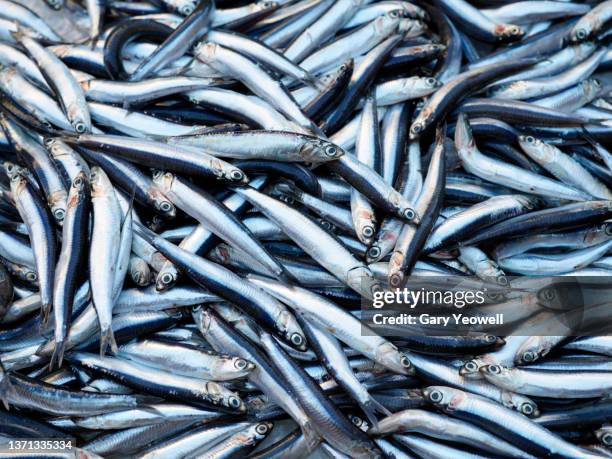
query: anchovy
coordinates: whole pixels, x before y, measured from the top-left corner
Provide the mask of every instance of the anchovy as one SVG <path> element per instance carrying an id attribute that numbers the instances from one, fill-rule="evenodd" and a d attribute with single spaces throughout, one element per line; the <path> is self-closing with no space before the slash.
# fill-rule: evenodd
<path id="1" fill-rule="evenodd" d="M 73 180 L 68 196 L 66 212 L 62 232 L 62 244 L 55 274 L 53 303 L 55 320 L 55 349 L 51 358 L 50 367 L 56 363 L 59 368 L 62 364 L 65 339 L 68 333 L 69 321 L 72 313 L 74 298 L 78 280 L 78 276 L 85 264 L 87 243 L 86 238 L 89 222 L 89 179 L 84 171 Z"/>
<path id="2" fill-rule="evenodd" d="M 446 83 L 429 99 L 412 124 L 410 128 L 410 139 L 417 139 L 430 127 L 445 116 L 453 104 L 466 97 L 479 86 L 487 83 L 496 79 L 500 79 L 513 71 L 519 70 L 533 65 L 535 61 L 528 59 L 521 60 L 498 65 L 494 64 L 485 67 L 464 72 L 456 76 L 451 80 Z"/>
<path id="3" fill-rule="evenodd" d="M 257 317 L 271 329 L 278 331 L 289 344 L 299 349 L 305 347 L 306 341 L 302 331 L 295 319 L 291 314 L 282 304 L 260 290 L 254 288 L 244 279 L 223 267 L 177 247 L 148 231 L 140 225 L 136 225 L 136 232 L 146 239 L 183 270 L 199 284 L 207 288 L 212 292 L 237 304 Z"/>
<path id="4" fill-rule="evenodd" d="M 601 457 L 566 441 L 530 420 L 505 408 L 477 395 L 467 393 L 457 389 L 439 386 L 431 386 L 424 391 L 429 400 L 441 409 L 448 411 L 452 410 L 454 416 L 463 418 L 468 417 L 484 428 L 493 430 L 503 437 L 512 438 L 529 452 L 539 455 L 546 454 L 567 458 L 582 457 Z"/>
<path id="5" fill-rule="evenodd" d="M 53 288 L 56 259 L 56 235 L 49 211 L 38 194 L 33 188 L 28 179 L 22 175 L 19 168 L 13 166 L 8 172 L 11 183 L 11 191 L 14 197 L 17 209 L 27 227 L 31 246 L 35 261 L 41 301 L 42 323 L 46 323 L 53 304 Z"/>
<path id="6" fill-rule="evenodd" d="M 24 34 L 20 34 L 16 37 L 20 44 L 24 47 L 40 69 L 46 81 L 58 98 L 63 110 L 74 129 L 78 133 L 90 132 L 92 127 L 90 115 L 83 91 L 67 66 L 54 54 L 42 46 L 35 40 L 30 38 Z"/>
<path id="7" fill-rule="evenodd" d="M 172 33 L 156 49 L 151 55 L 147 57 L 129 77 L 130 81 L 141 81 L 147 76 L 161 69 L 177 56 L 181 56 L 185 52 L 202 36 L 208 31 L 215 8 L 215 1 L 205 0 L 199 2 L 197 5 Z"/>
<path id="8" fill-rule="evenodd" d="M 91 249 L 89 259 L 92 299 L 99 319 L 101 335 L 101 341 L 100 354 L 104 355 L 109 345 L 113 353 L 118 351 L 111 324 L 113 305 L 113 284 L 117 267 L 121 234 L 121 210 L 113 187 L 107 175 L 98 167 L 92 167 L 90 176 L 92 211 L 92 222 Z"/>

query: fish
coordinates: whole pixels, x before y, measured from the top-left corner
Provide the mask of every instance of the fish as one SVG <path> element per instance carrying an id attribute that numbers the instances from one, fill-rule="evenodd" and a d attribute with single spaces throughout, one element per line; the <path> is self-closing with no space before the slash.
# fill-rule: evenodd
<path id="1" fill-rule="evenodd" d="M 0 0 L 0 321 L 0 444 L 69 442 L 78 457 L 179 457 L 283 459 L 302 457 L 609 458 L 612 441 L 610 287 L 612 272 L 612 186 L 611 1 L 389 0 L 286 0 L 239 2 L 200 0 L 117 1 Z"/>

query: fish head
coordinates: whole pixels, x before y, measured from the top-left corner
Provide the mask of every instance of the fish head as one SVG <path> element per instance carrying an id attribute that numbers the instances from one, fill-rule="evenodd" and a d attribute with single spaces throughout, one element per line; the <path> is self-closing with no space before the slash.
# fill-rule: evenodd
<path id="1" fill-rule="evenodd" d="M 455 132 L 455 145 L 458 151 L 466 151 L 473 150 L 476 146 L 471 127 L 467 115 L 464 113 L 460 113 L 456 123 Z"/>
<path id="2" fill-rule="evenodd" d="M 430 113 L 426 106 L 419 114 L 415 120 L 412 124 L 410 128 L 409 136 L 410 140 L 415 140 L 419 138 L 421 134 L 425 131 L 428 126 L 428 120 Z"/>
<path id="3" fill-rule="evenodd" d="M 593 78 L 586 80 L 582 83 L 584 90 L 585 94 L 587 94 L 589 98 L 594 98 L 598 97 L 601 93 L 603 86 L 600 80 L 596 78 Z"/>
<path id="4" fill-rule="evenodd" d="M 83 116 L 83 112 L 82 108 L 77 104 L 72 104 L 67 107 L 66 113 L 67 117 L 75 131 L 79 134 L 83 134 L 91 132 L 91 121 L 87 119 Z"/>
<path id="5" fill-rule="evenodd" d="M 5 172 L 7 176 L 10 180 L 12 182 L 17 180 L 22 174 L 22 168 L 16 164 L 12 162 L 8 161 L 4 161 L 3 166 Z"/>
<path id="6" fill-rule="evenodd" d="M 427 30 L 427 26 L 424 22 L 420 20 L 406 19 L 400 19 L 398 26 L 398 32 L 404 35 L 404 39 L 412 38 L 417 37 L 421 35 Z M 405 18 L 409 17 L 407 12 L 403 11 L 402 13 L 402 17 Z"/>
<path id="7" fill-rule="evenodd" d="M 407 375 L 411 375 L 415 374 L 415 369 L 408 355 L 402 352 L 393 344 L 387 341 L 377 347 L 376 352 L 376 361 L 387 368 L 392 369 L 397 373 Z"/>
<path id="8" fill-rule="evenodd" d="M 278 8 L 279 4 L 278 2 L 274 1 L 265 0 L 263 1 L 259 1 L 255 3 L 250 5 L 250 10 L 254 13 Z"/>
<path id="9" fill-rule="evenodd" d="M 89 179 L 90 186 L 91 190 L 91 194 L 92 198 L 105 196 L 114 191 L 113 185 L 103 169 L 98 166 L 95 166 L 91 168 Z"/>
<path id="10" fill-rule="evenodd" d="M 79 171 L 76 175 L 71 184 L 71 191 L 75 190 L 72 192 L 80 194 L 88 190 L 89 181 L 87 174 L 83 171 Z"/>
<path id="11" fill-rule="evenodd" d="M 431 77 L 426 77 L 428 78 L 420 78 L 419 81 L 422 85 L 425 91 L 431 91 L 425 94 L 426 95 L 432 92 L 443 85 L 443 83 L 435 78 Z"/>
<path id="12" fill-rule="evenodd" d="M 184 1 L 178 6 L 177 10 L 180 15 L 187 16 L 191 14 L 195 9 L 197 2 L 193 1 Z"/>
<path id="13" fill-rule="evenodd" d="M 308 136 L 302 136 L 303 141 L 298 153 L 304 160 L 304 162 L 311 162 L 313 163 L 333 160 L 337 159 L 345 154 L 344 150 L 336 144 L 316 137 Z"/>
<path id="14" fill-rule="evenodd" d="M 157 189 L 162 193 L 166 193 L 170 191 L 174 182 L 175 177 L 173 173 L 166 171 L 157 169 L 153 171 L 152 176 L 152 180 Z"/>
<path id="15" fill-rule="evenodd" d="M 216 54 L 219 46 L 214 43 L 202 41 L 195 46 L 193 51 L 198 60 L 206 64 L 214 62 L 216 59 Z"/>
<path id="16" fill-rule="evenodd" d="M 288 310 L 283 310 L 278 316 L 276 321 L 277 327 L 282 334 L 285 341 L 292 347 L 300 351 L 305 351 L 307 348 L 307 341 L 304 333 L 296 319 Z"/>
<path id="17" fill-rule="evenodd" d="M 593 33 L 594 29 L 594 23 L 590 21 L 579 21 L 574 27 L 570 33 L 570 40 L 573 42 L 583 42 L 591 37 Z"/>
<path id="18" fill-rule="evenodd" d="M 459 389 L 443 386 L 429 386 L 423 390 L 423 394 L 428 401 L 444 411 L 449 412 L 455 411 L 460 404 L 467 398 L 467 394 Z"/>
<path id="19" fill-rule="evenodd" d="M 211 326 L 214 318 L 208 309 L 203 307 L 199 305 L 192 308 L 192 317 L 198 329 L 205 338 Z"/>
<path id="20" fill-rule="evenodd" d="M 556 149 L 555 148 L 532 136 L 528 135 L 527 136 L 521 135 L 518 139 L 520 145 L 527 155 L 540 164 L 554 161 L 555 153 Z"/>
<path id="21" fill-rule="evenodd" d="M 149 188 L 147 192 L 148 197 L 151 199 L 156 210 L 165 217 L 170 219 L 176 217 L 176 209 L 173 203 L 167 198 L 162 190 L 168 190 L 174 177 L 172 174 L 162 171 L 154 171 L 153 176 L 155 177 L 159 172 L 158 182 L 154 181 L 154 186 Z M 166 178 L 166 173 L 172 175 L 172 178 Z"/>
<path id="22" fill-rule="evenodd" d="M 466 362 L 461 366 L 459 370 L 459 374 L 464 377 L 472 379 L 477 379 L 482 378 L 480 371 L 481 363 L 477 359 L 473 359 Z"/>
<path id="23" fill-rule="evenodd" d="M 501 386 L 505 383 L 510 384 L 514 378 L 514 374 L 511 370 L 500 365 L 493 364 L 491 365 L 485 365 L 479 368 L 479 372 L 483 374 L 484 378 L 493 383 L 497 385 L 499 382 Z"/>
<path id="24" fill-rule="evenodd" d="M 525 35 L 525 30 L 521 27 L 517 25 L 511 24 L 500 24 L 495 27 L 494 33 L 498 40 L 503 41 L 511 41 L 518 40 Z"/>
<path id="25" fill-rule="evenodd" d="M 255 369 L 255 364 L 244 359 L 240 357 L 232 357 L 231 359 L 231 363 L 232 367 L 234 370 L 242 372 L 247 373 Z"/>
<path id="26" fill-rule="evenodd" d="M 528 417 L 534 418 L 539 416 L 540 414 L 537 404 L 534 401 L 523 395 L 507 391 L 503 391 L 502 396 L 502 404 L 507 408 L 511 409 L 520 413 Z"/>
<path id="27" fill-rule="evenodd" d="M 252 427 L 253 438 L 257 441 L 263 440 L 271 431 L 273 427 L 273 423 L 269 422 L 260 422 Z"/>

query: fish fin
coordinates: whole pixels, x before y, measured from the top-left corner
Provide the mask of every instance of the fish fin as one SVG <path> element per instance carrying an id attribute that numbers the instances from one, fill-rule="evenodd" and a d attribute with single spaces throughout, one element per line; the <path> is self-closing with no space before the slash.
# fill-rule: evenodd
<path id="1" fill-rule="evenodd" d="M 371 396 L 370 396 L 367 401 L 359 404 L 362 410 L 371 424 L 375 429 L 378 429 L 378 420 L 375 413 L 380 413 L 386 416 L 390 416 L 392 413 L 386 408 L 377 401 Z"/>
<path id="2" fill-rule="evenodd" d="M 54 350 L 49 363 L 49 371 L 52 371 L 54 367 L 59 369 L 62 365 L 63 360 L 66 347 L 66 342 L 62 341 L 60 342 L 55 342 Z"/>
<path id="3" fill-rule="evenodd" d="M 100 342 L 100 357 L 104 358 L 105 355 L 110 344 L 110 350 L 112 354 L 116 354 L 118 351 L 118 347 L 114 335 L 114 333 L 111 326 L 106 329 L 101 331 Z"/>

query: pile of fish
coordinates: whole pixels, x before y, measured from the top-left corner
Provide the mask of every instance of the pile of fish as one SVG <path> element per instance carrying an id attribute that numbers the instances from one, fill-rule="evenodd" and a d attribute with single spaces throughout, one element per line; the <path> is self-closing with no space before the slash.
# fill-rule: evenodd
<path id="1" fill-rule="evenodd" d="M 437 0 L 433 1 L 293 0 L 248 2 L 229 0 L 0 0 L 0 261 L 0 451 L 17 455 L 14 439 L 72 440 L 72 450 L 39 451 L 39 457 L 240 458 L 454 458 L 513 457 L 612 458 L 612 336 L 522 336 L 540 297 L 519 298 L 517 330 L 511 335 L 380 337 L 360 321 L 362 303 L 385 289 L 405 287 L 411 276 L 470 276 L 511 291 L 516 276 L 612 276 L 612 1 Z"/>

